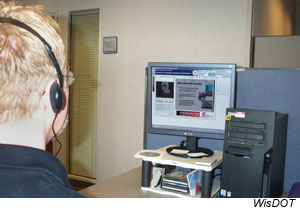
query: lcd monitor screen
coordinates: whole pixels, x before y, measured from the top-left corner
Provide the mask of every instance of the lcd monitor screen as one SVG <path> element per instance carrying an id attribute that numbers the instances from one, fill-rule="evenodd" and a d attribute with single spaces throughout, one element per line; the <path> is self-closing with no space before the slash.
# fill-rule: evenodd
<path id="1" fill-rule="evenodd" d="M 192 136 L 200 138 L 210 138 L 223 139 L 224 136 L 226 108 L 234 108 L 235 78 L 235 72 L 236 66 L 233 64 L 203 64 L 181 63 L 149 63 L 148 66 L 148 129 L 150 133 L 164 134 L 186 136 Z"/>

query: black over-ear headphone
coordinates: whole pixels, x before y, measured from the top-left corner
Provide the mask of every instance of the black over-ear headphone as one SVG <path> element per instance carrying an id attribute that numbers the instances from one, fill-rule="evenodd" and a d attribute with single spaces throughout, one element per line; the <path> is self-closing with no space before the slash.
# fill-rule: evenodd
<path id="1" fill-rule="evenodd" d="M 40 34 L 29 26 L 24 23 L 12 18 L 0 17 L 0 22 L 4 23 L 8 23 L 22 28 L 30 32 L 38 38 L 40 39 L 48 53 L 51 60 L 56 70 L 59 82 L 59 84 L 55 82 L 51 87 L 50 92 L 50 99 L 52 108 L 55 113 L 59 113 L 62 108 L 63 108 L 65 100 L 65 96 L 63 90 L 63 76 L 59 65 L 50 45 L 48 43 Z"/>

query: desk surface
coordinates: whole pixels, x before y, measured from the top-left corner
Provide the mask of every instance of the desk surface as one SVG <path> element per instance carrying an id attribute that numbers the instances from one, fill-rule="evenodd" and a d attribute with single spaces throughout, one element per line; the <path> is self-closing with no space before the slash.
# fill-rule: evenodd
<path id="1" fill-rule="evenodd" d="M 150 191 L 146 191 L 141 189 L 141 175 L 142 171 L 141 166 L 137 168 L 129 171 L 120 175 L 107 180 L 103 182 L 97 183 L 94 185 L 84 189 L 79 192 L 87 197 L 94 198 L 162 198 L 160 197 L 169 198 L 176 196 L 158 194 Z"/>

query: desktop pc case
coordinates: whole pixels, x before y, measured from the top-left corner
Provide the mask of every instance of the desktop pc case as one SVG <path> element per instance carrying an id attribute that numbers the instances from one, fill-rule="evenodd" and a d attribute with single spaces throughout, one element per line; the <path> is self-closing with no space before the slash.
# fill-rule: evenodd
<path id="1" fill-rule="evenodd" d="M 222 168 L 220 197 L 242 197 L 246 198 L 267 197 L 272 198 L 281 196 L 283 189 L 285 162 L 286 139 L 287 133 L 287 123 L 288 117 L 286 114 L 282 114 L 272 111 L 255 110 L 245 109 L 234 109 L 228 108 L 226 114 L 226 123 L 224 140 L 223 163 Z"/>

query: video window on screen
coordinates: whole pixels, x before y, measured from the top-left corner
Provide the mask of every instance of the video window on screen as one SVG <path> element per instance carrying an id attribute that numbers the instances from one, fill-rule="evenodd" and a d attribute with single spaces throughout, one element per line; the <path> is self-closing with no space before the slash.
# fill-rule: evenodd
<path id="1" fill-rule="evenodd" d="M 172 82 L 156 82 L 156 97 L 161 98 L 174 98 L 174 83 Z"/>

